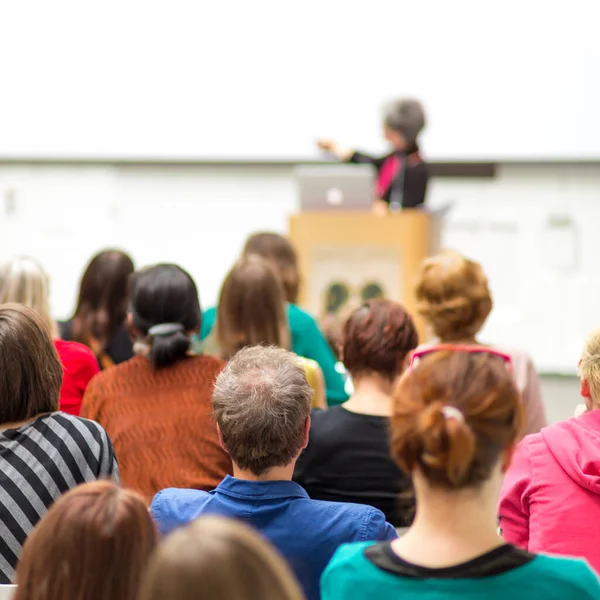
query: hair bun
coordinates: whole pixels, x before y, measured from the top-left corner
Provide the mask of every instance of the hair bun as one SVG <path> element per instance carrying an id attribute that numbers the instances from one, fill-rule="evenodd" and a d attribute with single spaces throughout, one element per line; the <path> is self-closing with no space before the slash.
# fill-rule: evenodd
<path id="1" fill-rule="evenodd" d="M 460 486 L 469 470 L 475 454 L 475 435 L 464 418 L 459 418 L 455 413 L 445 409 L 457 407 L 449 407 L 440 401 L 435 401 L 426 407 L 419 415 L 417 419 L 417 436 L 421 443 L 420 461 L 426 469 L 444 472 L 451 485 Z"/>

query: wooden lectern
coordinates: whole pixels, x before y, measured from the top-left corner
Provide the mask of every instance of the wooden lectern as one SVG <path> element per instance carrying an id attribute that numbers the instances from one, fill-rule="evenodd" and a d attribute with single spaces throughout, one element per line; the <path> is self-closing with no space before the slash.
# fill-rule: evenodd
<path id="1" fill-rule="evenodd" d="M 336 312 L 340 306 L 354 306 L 371 297 L 382 295 L 402 303 L 412 315 L 415 321 L 421 342 L 427 340 L 424 323 L 417 313 L 414 292 L 415 278 L 417 270 L 430 251 L 431 215 L 424 210 L 404 210 L 398 213 L 380 216 L 369 213 L 313 212 L 296 214 L 289 219 L 290 238 L 297 250 L 300 271 L 303 277 L 299 302 L 313 314 L 320 317 L 329 312 Z"/>

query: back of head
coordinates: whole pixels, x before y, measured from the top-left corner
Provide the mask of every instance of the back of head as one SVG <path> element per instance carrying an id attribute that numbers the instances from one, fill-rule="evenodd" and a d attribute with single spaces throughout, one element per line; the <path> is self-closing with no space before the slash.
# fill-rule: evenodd
<path id="1" fill-rule="evenodd" d="M 600 330 L 596 330 L 586 341 L 579 365 L 579 371 L 580 377 L 586 381 L 589 388 L 590 399 L 595 407 L 600 407 Z"/>
<path id="2" fill-rule="evenodd" d="M 435 333 L 443 341 L 463 340 L 475 336 L 483 325 L 492 308 L 492 300 L 487 280 L 479 264 L 464 257 L 454 251 L 445 251 L 424 261 L 421 267 L 415 293 L 417 300 L 419 313 L 424 317 Z"/>
<path id="3" fill-rule="evenodd" d="M 74 488 L 57 501 L 39 523 L 26 542 L 16 572 L 17 590 L 15 600 L 137 600 L 140 583 L 151 554 L 157 543 L 157 534 L 145 503 L 141 497 L 110 482 L 93 482 Z"/>
<path id="4" fill-rule="evenodd" d="M 226 277 L 221 289 L 218 306 L 216 335 L 223 357 L 228 359 L 241 348 L 260 344 L 287 347 L 289 342 L 284 295 L 280 280 L 269 262 L 259 256 L 249 255 L 239 259 Z"/>
<path id="5" fill-rule="evenodd" d="M 351 313 L 344 325 L 342 335 L 342 354 L 344 363 L 348 371 L 354 378 L 364 374 L 376 374 L 393 381 L 402 371 L 406 356 L 418 346 L 418 335 L 412 318 L 400 304 L 389 300 L 378 299 L 368 301 Z"/>
<path id="6" fill-rule="evenodd" d="M 105 250 L 94 256 L 86 268 L 81 280 L 78 302 L 73 319 L 73 339 L 90 346 L 92 337 L 105 346 L 119 327 L 123 324 L 127 313 L 127 299 L 129 278 L 134 270 L 133 262 L 129 256 L 119 250 Z"/>
<path id="7" fill-rule="evenodd" d="M 402 470 L 411 476 L 417 469 L 431 485 L 451 489 L 458 489 L 477 486 L 489 479 L 503 452 L 518 441 L 524 425 L 524 412 L 520 395 L 503 359 L 483 352 L 439 351 L 423 357 L 417 366 L 410 367 L 400 380 L 394 392 L 394 407 L 392 419 L 392 455 Z"/>
<path id="8" fill-rule="evenodd" d="M 299 288 L 299 276 L 296 251 L 290 241 L 285 237 L 275 233 L 262 232 L 254 234 L 248 238 L 244 247 L 243 252 L 244 256 L 251 254 L 260 256 L 273 264 L 281 280 L 287 302 L 297 303 Z"/>
<path id="9" fill-rule="evenodd" d="M 401 134 L 405 139 L 409 146 L 415 144 L 418 136 L 425 126 L 425 113 L 422 105 L 418 100 L 407 98 L 405 99 L 398 99 L 389 103 L 385 108 L 384 113 L 384 125 L 388 128 Z"/>
<path id="10" fill-rule="evenodd" d="M 310 412 L 312 392 L 298 358 L 293 354 L 281 348 L 256 346 L 240 350 L 230 361 L 217 378 L 213 395 L 214 415 L 221 432 L 224 444 L 233 462 L 242 469 L 250 471 L 258 477 L 273 467 L 287 466 L 298 456 L 304 444 L 306 422 Z"/>
<path id="11" fill-rule="evenodd" d="M 23 304 L 34 310 L 46 325 L 49 332 L 53 332 L 54 324 L 50 316 L 49 299 L 49 278 L 39 263 L 30 257 L 15 257 L 0 266 L 0 304 L 11 303 Z"/>
<path id="12" fill-rule="evenodd" d="M 153 556 L 141 591 L 140 600 L 301 600 L 302 594 L 288 567 L 271 546 L 256 533 L 242 523 L 217 517 L 203 517 L 170 535 Z"/>
<path id="13" fill-rule="evenodd" d="M 148 357 L 155 368 L 168 366 L 186 357 L 190 348 L 190 333 L 198 331 L 201 324 L 201 312 L 196 285 L 190 275 L 177 265 L 165 264 L 147 268 L 137 272 L 131 277 L 130 306 L 132 322 L 137 334 L 143 338 L 148 351 Z"/>
<path id="14" fill-rule="evenodd" d="M 30 419 L 40 414 L 58 410 L 60 389 L 62 384 L 63 368 L 51 338 L 47 325 L 38 314 L 28 307 L 18 304 L 0 304 L 0 393 L 0 423 L 13 423 Z"/>

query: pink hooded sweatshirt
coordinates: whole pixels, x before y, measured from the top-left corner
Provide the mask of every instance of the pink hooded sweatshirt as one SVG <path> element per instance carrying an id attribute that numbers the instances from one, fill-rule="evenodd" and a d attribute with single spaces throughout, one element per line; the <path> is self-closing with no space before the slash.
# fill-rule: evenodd
<path id="1" fill-rule="evenodd" d="M 504 538 L 509 542 L 535 553 L 540 552 L 585 558 L 596 572 L 600 574 L 600 410 L 593 410 L 581 416 L 557 423 L 523 439 L 519 445 L 504 481 L 499 507 L 500 523 Z"/>

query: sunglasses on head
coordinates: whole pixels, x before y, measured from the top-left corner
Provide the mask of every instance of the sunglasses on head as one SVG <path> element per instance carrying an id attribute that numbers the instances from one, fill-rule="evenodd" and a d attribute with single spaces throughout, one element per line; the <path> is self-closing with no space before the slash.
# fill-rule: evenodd
<path id="1" fill-rule="evenodd" d="M 511 357 L 507 354 L 485 346 L 461 344 L 438 344 L 418 350 L 412 354 L 410 367 L 416 366 L 423 357 L 438 352 L 460 352 L 472 354 L 485 354 L 501 358 L 505 363 L 508 369 L 511 370 Z"/>

